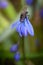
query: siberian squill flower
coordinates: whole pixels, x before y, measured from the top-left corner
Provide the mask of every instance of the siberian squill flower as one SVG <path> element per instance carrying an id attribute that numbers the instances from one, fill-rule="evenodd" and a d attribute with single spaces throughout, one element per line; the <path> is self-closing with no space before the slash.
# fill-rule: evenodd
<path id="1" fill-rule="evenodd" d="M 10 52 L 16 52 L 18 49 L 18 44 L 13 44 L 10 49 Z"/>
<path id="2" fill-rule="evenodd" d="M 16 30 L 22 38 L 22 36 L 27 36 L 29 34 L 32 36 L 34 36 L 34 32 L 33 27 L 28 19 L 29 18 L 26 19 L 22 22 L 19 23 L 16 29 Z"/>
<path id="3" fill-rule="evenodd" d="M 15 61 L 19 61 L 20 59 L 20 52 L 19 51 L 15 53 L 14 57 Z"/>
<path id="4" fill-rule="evenodd" d="M 18 44 L 15 44 L 11 46 L 10 51 L 10 52 L 14 52 L 14 57 L 15 61 L 19 61 L 20 59 L 20 52 L 18 50 Z"/>
<path id="5" fill-rule="evenodd" d="M 33 27 L 28 18 L 25 18 L 21 23 L 20 20 L 19 20 L 11 25 L 12 30 L 14 28 L 15 28 L 17 32 L 18 32 L 21 37 L 23 36 L 27 36 L 29 34 L 32 36 L 34 36 L 34 31 Z"/>

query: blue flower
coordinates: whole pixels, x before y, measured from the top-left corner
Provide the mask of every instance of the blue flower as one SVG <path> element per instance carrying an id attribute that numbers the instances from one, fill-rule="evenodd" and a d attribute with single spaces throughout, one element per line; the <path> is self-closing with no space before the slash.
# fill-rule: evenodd
<path id="1" fill-rule="evenodd" d="M 11 52 L 15 52 L 14 57 L 15 61 L 19 61 L 20 59 L 20 52 L 18 50 L 18 45 L 16 44 L 14 44 L 10 49 Z"/>
<path id="2" fill-rule="evenodd" d="M 16 44 L 12 45 L 12 47 L 10 49 L 11 52 L 16 52 L 18 49 L 18 44 Z"/>
<path id="3" fill-rule="evenodd" d="M 21 23 L 17 26 L 16 30 L 22 38 L 22 36 L 27 36 L 29 34 L 32 36 L 34 36 L 34 32 L 33 27 L 28 19 L 28 18 L 23 21 L 25 22 L 19 22 Z"/>
<path id="4" fill-rule="evenodd" d="M 33 0 L 25 0 L 27 5 L 32 5 L 33 4 Z"/>
<path id="5" fill-rule="evenodd" d="M 33 27 L 28 18 L 24 18 L 26 19 L 22 22 L 21 23 L 19 19 L 16 23 L 15 23 L 11 25 L 11 28 L 14 29 L 15 28 L 17 32 L 18 32 L 21 37 L 23 36 L 27 36 L 29 34 L 32 36 L 34 36 L 34 31 Z"/>
<path id="6" fill-rule="evenodd" d="M 20 52 L 16 52 L 14 56 L 15 61 L 19 61 L 20 59 Z"/>
<path id="7" fill-rule="evenodd" d="M 40 17 L 43 18 L 43 7 L 40 11 Z"/>
<path id="8" fill-rule="evenodd" d="M 8 2 L 6 1 L 1 1 L 0 4 L 0 8 L 6 8 L 8 6 Z"/>

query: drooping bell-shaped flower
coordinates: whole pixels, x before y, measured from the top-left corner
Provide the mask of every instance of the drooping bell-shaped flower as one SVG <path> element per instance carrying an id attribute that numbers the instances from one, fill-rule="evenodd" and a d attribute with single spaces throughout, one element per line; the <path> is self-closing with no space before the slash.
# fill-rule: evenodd
<path id="1" fill-rule="evenodd" d="M 18 44 L 15 44 L 11 46 L 10 51 L 11 52 L 16 52 L 18 49 Z"/>
<path id="2" fill-rule="evenodd" d="M 11 29 L 15 28 L 17 32 L 18 32 L 21 37 L 23 36 L 27 36 L 29 34 L 32 36 L 34 36 L 34 31 L 33 27 L 28 18 L 28 17 L 24 19 L 22 23 L 19 19 L 16 23 L 12 24 L 11 28 L 13 28 Z"/>
<path id="3" fill-rule="evenodd" d="M 26 19 L 22 22 L 20 23 L 16 29 L 16 30 L 22 38 L 22 36 L 27 36 L 29 34 L 32 36 L 34 36 L 34 32 L 33 27 L 29 20 L 27 19 L 29 18 Z"/>
<path id="4" fill-rule="evenodd" d="M 20 59 L 20 52 L 16 52 L 14 56 L 15 61 L 19 61 Z"/>

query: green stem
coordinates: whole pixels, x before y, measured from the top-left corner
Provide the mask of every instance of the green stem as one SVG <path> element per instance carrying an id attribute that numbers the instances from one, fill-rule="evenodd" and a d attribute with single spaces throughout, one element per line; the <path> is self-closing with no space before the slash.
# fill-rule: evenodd
<path id="1" fill-rule="evenodd" d="M 15 63 L 18 65 L 25 65 L 24 62 L 24 57 L 25 59 L 24 54 L 24 37 L 20 38 L 22 37 L 19 37 L 19 51 L 21 56 L 21 60 L 20 60 L 17 62 Z"/>
<path id="2" fill-rule="evenodd" d="M 30 44 L 27 36 L 26 38 L 25 36 L 24 41 L 24 48 L 25 58 L 29 58 L 30 49 L 30 45 L 28 44 Z"/>

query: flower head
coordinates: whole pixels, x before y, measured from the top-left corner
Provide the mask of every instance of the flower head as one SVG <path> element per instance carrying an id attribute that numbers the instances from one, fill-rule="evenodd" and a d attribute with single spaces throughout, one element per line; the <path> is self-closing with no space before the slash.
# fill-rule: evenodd
<path id="1" fill-rule="evenodd" d="M 11 52 L 16 52 L 18 49 L 18 44 L 16 44 L 12 45 L 12 47 L 10 49 Z"/>
<path id="2" fill-rule="evenodd" d="M 28 18 L 29 17 L 26 17 L 22 18 L 22 20 L 19 20 L 11 26 L 13 27 L 11 28 L 15 28 L 17 32 L 18 32 L 21 37 L 23 36 L 27 36 L 29 34 L 32 36 L 34 36 L 34 31 L 33 27 Z"/>
<path id="3" fill-rule="evenodd" d="M 14 57 L 15 61 L 19 61 L 20 59 L 20 53 L 18 51 L 18 45 L 16 44 L 14 44 L 10 49 L 11 52 L 15 52 Z"/>
<path id="4" fill-rule="evenodd" d="M 16 52 L 14 56 L 15 61 L 19 61 L 20 59 L 20 52 Z"/>
<path id="5" fill-rule="evenodd" d="M 34 32 L 33 27 L 28 19 L 26 19 L 22 22 L 19 22 L 21 23 L 17 26 L 16 30 L 22 38 L 22 36 L 27 36 L 29 34 L 32 36 L 34 36 Z"/>

